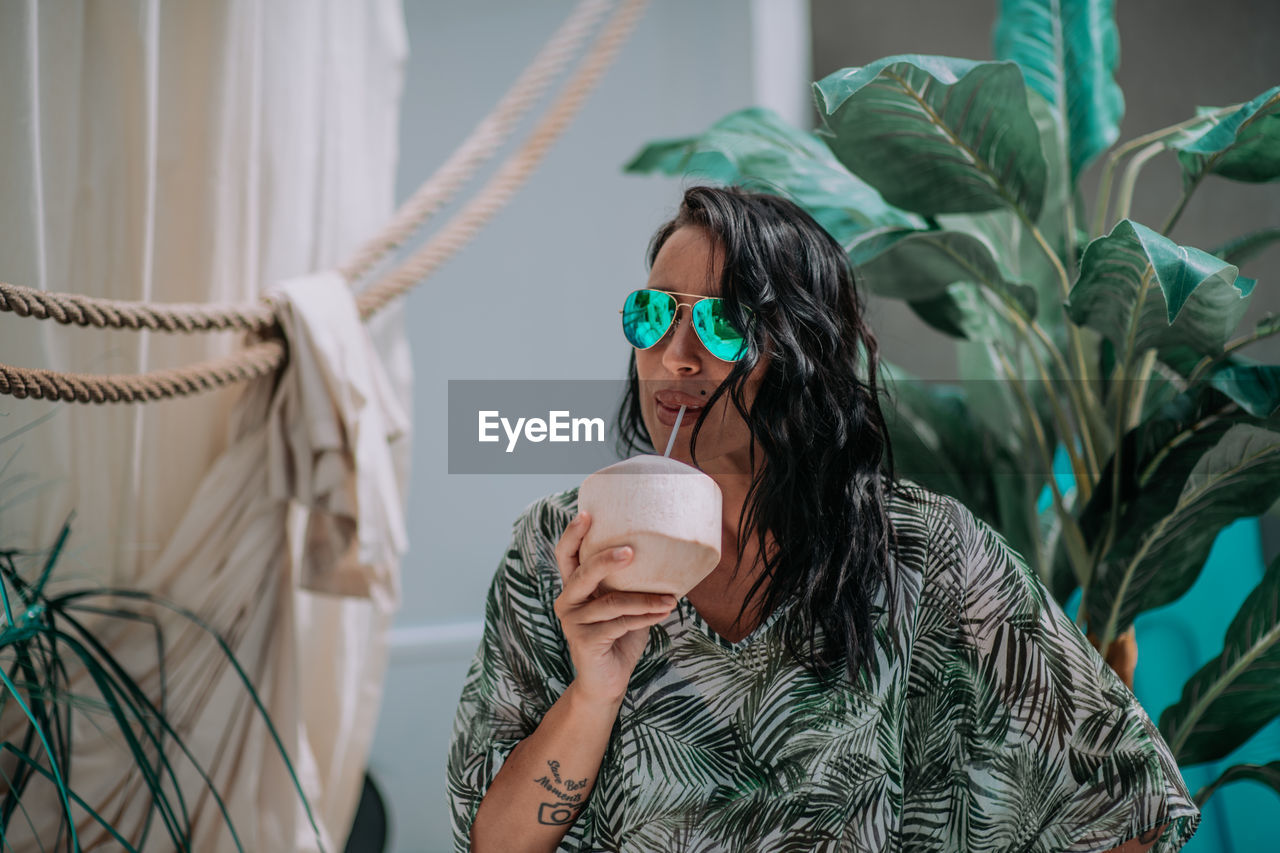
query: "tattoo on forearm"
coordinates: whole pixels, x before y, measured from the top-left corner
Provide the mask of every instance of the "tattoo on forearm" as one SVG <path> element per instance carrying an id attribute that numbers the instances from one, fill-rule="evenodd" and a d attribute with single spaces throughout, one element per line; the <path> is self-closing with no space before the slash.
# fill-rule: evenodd
<path id="1" fill-rule="evenodd" d="M 578 781 L 571 780 L 562 780 L 559 772 L 560 766 L 558 761 L 552 760 L 547 762 L 554 778 L 556 783 L 563 785 L 568 791 L 579 790 L 586 787 L 588 779 L 584 778 Z"/>
<path id="2" fill-rule="evenodd" d="M 538 822 L 545 825 L 558 826 L 570 824 L 577 818 L 582 806 L 570 803 L 543 803 L 540 807 Z"/>
<path id="3" fill-rule="evenodd" d="M 559 826 L 572 823 L 578 816 L 583 806 L 583 791 L 587 786 L 590 777 L 585 777 L 581 780 L 563 779 L 560 774 L 560 765 L 558 761 L 552 760 L 547 762 L 551 773 L 551 778 L 545 775 L 533 780 L 556 797 L 558 802 L 541 804 L 538 818 L 539 824 Z"/>

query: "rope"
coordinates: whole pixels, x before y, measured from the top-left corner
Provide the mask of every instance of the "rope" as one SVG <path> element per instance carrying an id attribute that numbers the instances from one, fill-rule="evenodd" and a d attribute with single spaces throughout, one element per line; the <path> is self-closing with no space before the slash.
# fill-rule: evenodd
<path id="1" fill-rule="evenodd" d="M 285 347 L 280 339 L 260 342 L 236 353 L 185 368 L 161 370 L 140 374 L 96 375 L 21 368 L 0 364 L 0 392 L 17 397 L 81 403 L 142 402 L 194 394 L 273 373 L 285 360 Z"/>
<path id="2" fill-rule="evenodd" d="M 623 0 L 622 4 L 562 94 L 532 132 L 527 142 L 504 163 L 477 195 L 418 251 L 390 275 L 357 296 L 357 304 L 363 318 L 367 318 L 409 290 L 465 245 L 499 210 L 525 181 L 563 131 L 603 73 L 613 60 L 643 11 L 647 0 Z"/>
<path id="3" fill-rule="evenodd" d="M 532 105 L 544 95 L 549 84 L 579 51 L 584 41 L 609 6 L 608 0 L 583 0 L 488 115 L 476 126 L 468 137 L 441 167 L 399 208 L 389 225 L 371 239 L 339 270 L 348 281 L 356 282 L 380 259 L 403 243 L 428 218 L 450 199 L 501 146 Z"/>
<path id="4" fill-rule="evenodd" d="M 577 52 L 609 4 L 606 0 L 583 0 L 498 103 L 451 156 L 398 210 L 389 224 L 338 269 L 348 281 L 356 281 L 384 255 L 401 245 L 426 219 L 448 200 L 507 139 L 513 128 Z M 270 327 L 275 321 L 270 304 L 253 305 L 164 304 L 96 298 L 70 293 L 51 292 L 0 282 L 0 311 L 84 327 L 181 332 L 236 330 L 257 331 Z"/>
<path id="5" fill-rule="evenodd" d="M 52 292 L 0 282 L 0 310 L 38 319 L 50 319 L 62 324 L 86 327 L 177 332 L 230 330 L 257 331 L 267 328 L 275 322 L 273 306 L 264 300 L 260 305 L 159 304 L 90 297 L 75 294 Z"/>
<path id="6" fill-rule="evenodd" d="M 625 0 L 545 118 L 537 125 L 526 143 L 508 158 L 481 192 L 400 268 L 356 297 L 362 318 L 368 318 L 423 279 L 466 244 L 526 180 L 567 125 L 617 53 L 642 13 L 646 0 Z M 270 339 L 233 355 L 182 368 L 131 375 L 88 375 L 0 365 L 0 393 L 68 402 L 140 402 L 192 394 L 271 373 L 285 361 L 284 342 Z M 270 302 L 254 307 L 183 305 L 165 306 L 54 293 L 0 283 L 0 309 L 68 324 L 165 331 L 200 331 L 223 328 L 262 331 L 274 322 Z M 499 145 L 519 117 L 489 115 L 473 132 L 463 147 L 397 213 L 389 227 L 367 243 L 341 271 L 352 281 L 400 242 L 451 195 Z M 539 92 L 567 58 L 563 53 L 582 36 L 601 11 L 597 0 L 584 0 L 495 109 L 523 113 L 528 104 L 515 103 L 520 92 Z M 459 180 L 444 172 L 457 162 L 465 174 Z"/>

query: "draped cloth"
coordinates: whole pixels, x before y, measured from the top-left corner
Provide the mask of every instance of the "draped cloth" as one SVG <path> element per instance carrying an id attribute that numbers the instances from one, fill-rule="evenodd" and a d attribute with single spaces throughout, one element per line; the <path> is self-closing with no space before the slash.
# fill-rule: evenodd
<path id="1" fill-rule="evenodd" d="M 272 292 L 291 355 L 283 374 L 207 395 L 136 406 L 65 405 L 0 398 L 0 437 L 41 421 L 0 450 L 16 450 L 0 501 L 2 547 L 46 548 L 73 508 L 73 533 L 54 576 L 61 580 L 146 589 L 195 611 L 225 637 L 257 690 L 297 771 L 319 827 L 317 838 L 265 725 L 235 672 L 203 632 L 177 619 L 165 621 L 165 662 L 171 721 L 214 781 L 245 850 L 341 849 L 358 799 L 385 673 L 387 629 L 397 599 L 408 454 L 409 367 L 401 310 L 395 308 L 361 326 L 347 286 L 332 270 L 385 222 L 392 213 L 398 110 L 407 47 L 401 8 L 396 0 L 282 0 L 172 4 L 138 0 L 124 3 L 0 4 L 0 238 L 0 280 L 112 298 L 178 302 L 242 302 Z M 235 332 L 184 336 L 73 328 L 0 314 L 0 362 L 90 372 L 134 372 L 191 363 L 231 352 L 244 343 Z M 148 804 L 110 719 L 76 710 L 71 787 L 128 837 L 137 833 Z M 194 850 L 235 849 L 220 810 L 189 762 L 174 760 L 194 826 Z M 106 621 L 94 626 L 131 674 L 152 691 L 158 684 L 154 633 Z M 37 849 L 57 817 L 52 793 L 10 826 L 12 850 Z M 86 847 L 106 839 L 82 813 L 76 821 Z M 164 832 L 153 826 L 147 849 L 170 847 Z M 82 673 L 72 671 L 72 692 L 93 695 Z M 2 736 L 20 722 L 5 713 Z"/>

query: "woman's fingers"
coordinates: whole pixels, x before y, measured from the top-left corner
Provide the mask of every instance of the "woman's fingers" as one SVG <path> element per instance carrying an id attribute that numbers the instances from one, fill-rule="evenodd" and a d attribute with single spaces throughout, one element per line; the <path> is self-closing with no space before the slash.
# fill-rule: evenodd
<path id="1" fill-rule="evenodd" d="M 661 594 L 620 592 L 614 591 L 588 601 L 574 609 L 572 617 L 575 622 L 585 625 L 607 622 L 623 617 L 634 616 L 645 616 L 659 613 L 665 616 L 676 606 L 676 600 L 673 596 Z"/>
<path id="2" fill-rule="evenodd" d="M 595 599 L 599 580 L 628 563 L 632 555 L 632 549 L 627 545 L 596 554 L 587 565 L 582 565 L 569 577 L 564 581 L 561 593 L 557 598 L 554 604 L 555 613 L 562 623 L 570 619 L 575 622 L 582 621 L 576 614 L 580 607 Z"/>
<path id="3" fill-rule="evenodd" d="M 610 645 L 632 631 L 647 628 L 664 620 L 670 611 L 661 613 L 641 615 L 624 615 L 611 620 L 582 626 L 583 637 L 584 641 L 590 644 Z"/>
<path id="4" fill-rule="evenodd" d="M 630 546 L 620 546 L 596 554 L 586 565 L 582 565 L 569 577 L 565 580 L 563 593 L 571 605 L 577 605 L 591 598 L 602 580 L 610 574 L 629 563 L 635 552 Z"/>
<path id="5" fill-rule="evenodd" d="M 574 517 L 564 531 L 556 545 L 554 552 L 563 581 L 567 581 L 579 568 L 578 553 L 582 542 L 590 525 L 590 515 L 584 511 Z"/>

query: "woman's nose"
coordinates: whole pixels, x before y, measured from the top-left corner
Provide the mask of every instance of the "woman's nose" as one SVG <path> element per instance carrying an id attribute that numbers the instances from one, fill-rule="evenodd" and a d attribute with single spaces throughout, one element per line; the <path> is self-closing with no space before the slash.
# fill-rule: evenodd
<path id="1" fill-rule="evenodd" d="M 696 370 L 700 367 L 699 341 L 693 328 L 691 307 L 682 321 L 680 310 L 689 306 L 682 304 L 677 307 L 672 329 L 663 356 L 664 365 L 673 372 L 692 368 Z"/>

